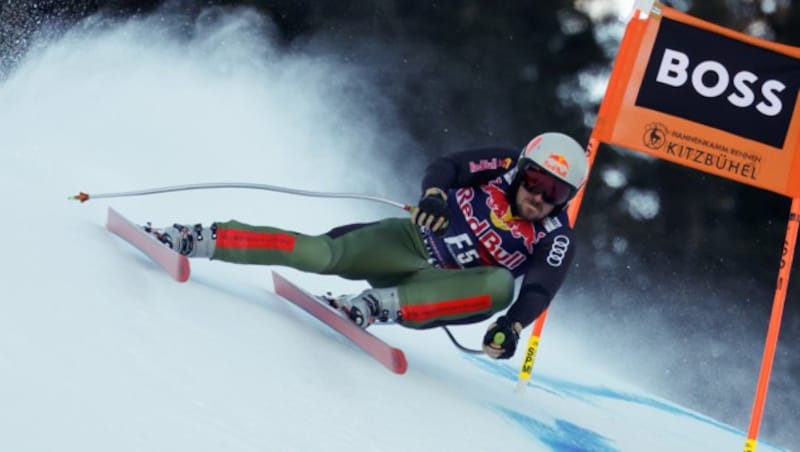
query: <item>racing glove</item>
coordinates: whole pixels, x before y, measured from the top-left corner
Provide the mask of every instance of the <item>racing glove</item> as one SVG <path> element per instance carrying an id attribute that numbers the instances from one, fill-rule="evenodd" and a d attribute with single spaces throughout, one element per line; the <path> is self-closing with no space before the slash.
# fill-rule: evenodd
<path id="1" fill-rule="evenodd" d="M 514 355 L 522 329 L 522 325 L 518 322 L 513 322 L 505 316 L 501 316 L 492 324 L 488 328 L 483 341 L 483 350 L 486 355 L 494 359 L 508 359 Z"/>
<path id="2" fill-rule="evenodd" d="M 420 200 L 419 205 L 411 208 L 411 221 L 418 226 L 424 226 L 434 232 L 443 232 L 449 225 L 449 210 L 447 202 L 447 196 L 444 191 L 435 187 L 427 189 Z"/>

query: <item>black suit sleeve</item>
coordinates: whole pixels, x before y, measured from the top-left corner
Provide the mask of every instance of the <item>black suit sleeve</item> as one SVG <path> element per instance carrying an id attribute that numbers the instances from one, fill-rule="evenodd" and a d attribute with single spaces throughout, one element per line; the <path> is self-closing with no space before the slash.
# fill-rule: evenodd
<path id="1" fill-rule="evenodd" d="M 575 245 L 573 237 L 573 231 L 568 226 L 564 226 L 547 237 L 537 244 L 531 257 L 529 267 L 522 280 L 519 295 L 506 314 L 509 318 L 520 323 L 525 327 L 531 324 L 549 305 L 552 299 L 561 286 L 570 268 L 575 252 Z"/>

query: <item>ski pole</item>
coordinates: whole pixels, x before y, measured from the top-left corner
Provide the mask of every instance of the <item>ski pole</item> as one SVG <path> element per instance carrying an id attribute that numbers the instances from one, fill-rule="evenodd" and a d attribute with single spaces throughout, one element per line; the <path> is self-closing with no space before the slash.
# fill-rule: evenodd
<path id="1" fill-rule="evenodd" d="M 240 189 L 253 189 L 279 192 L 311 197 L 343 198 L 369 200 L 379 202 L 410 211 L 410 205 L 375 196 L 353 193 L 340 193 L 309 191 L 265 184 L 241 183 L 200 183 L 196 184 L 169 186 L 123 192 L 91 194 L 81 192 L 77 195 L 68 197 L 69 200 L 76 200 L 83 203 L 91 199 L 129 197 L 172 192 L 209 189 L 235 188 Z"/>
<path id="2" fill-rule="evenodd" d="M 462 345 L 454 336 L 448 328 L 447 326 L 440 327 L 445 331 L 454 346 L 463 352 L 469 354 L 476 354 L 480 355 L 484 353 L 483 350 L 473 349 L 467 347 Z"/>

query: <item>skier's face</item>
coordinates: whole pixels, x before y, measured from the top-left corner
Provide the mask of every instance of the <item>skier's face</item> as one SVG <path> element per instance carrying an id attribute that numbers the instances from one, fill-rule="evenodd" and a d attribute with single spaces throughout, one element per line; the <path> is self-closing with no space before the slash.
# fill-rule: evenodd
<path id="1" fill-rule="evenodd" d="M 525 188 L 525 184 L 520 184 L 516 194 L 515 200 L 517 205 L 517 211 L 521 217 L 529 221 L 539 221 L 551 214 L 555 206 L 546 202 L 543 198 L 540 190 L 529 191 Z"/>

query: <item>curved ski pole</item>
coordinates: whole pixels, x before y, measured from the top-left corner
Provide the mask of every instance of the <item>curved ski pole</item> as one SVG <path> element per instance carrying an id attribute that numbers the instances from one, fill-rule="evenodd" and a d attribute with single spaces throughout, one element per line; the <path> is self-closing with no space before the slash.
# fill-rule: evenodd
<path id="1" fill-rule="evenodd" d="M 197 184 L 177 185 L 122 192 L 91 194 L 81 192 L 77 195 L 68 197 L 69 200 L 76 200 L 83 203 L 91 199 L 127 197 L 182 191 L 229 188 L 240 189 L 253 189 L 285 193 L 311 197 L 343 198 L 369 200 L 379 202 L 410 211 L 410 205 L 375 196 L 353 193 L 339 193 L 310 191 L 266 184 L 240 183 L 199 183 Z"/>
<path id="2" fill-rule="evenodd" d="M 472 349 L 464 346 L 457 341 L 454 336 L 446 326 L 440 327 L 446 332 L 448 336 L 451 341 L 457 348 L 463 352 L 470 354 L 484 354 L 483 350 Z"/>

